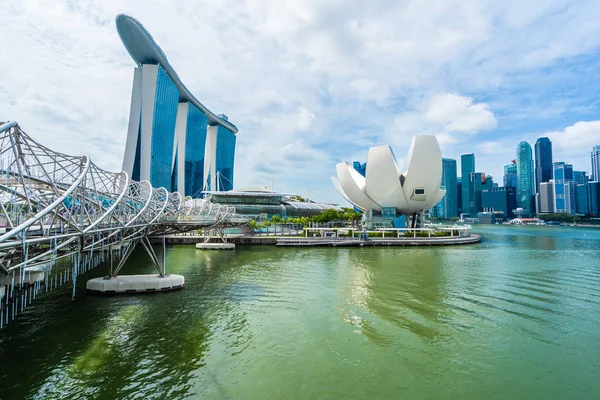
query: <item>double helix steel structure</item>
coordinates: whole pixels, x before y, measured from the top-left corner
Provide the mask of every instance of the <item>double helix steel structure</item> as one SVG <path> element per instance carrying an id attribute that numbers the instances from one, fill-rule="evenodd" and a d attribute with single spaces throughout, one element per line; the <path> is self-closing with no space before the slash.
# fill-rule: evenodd
<path id="1" fill-rule="evenodd" d="M 206 228 L 223 228 L 245 224 L 247 219 L 236 214 L 234 207 L 215 204 L 202 199 L 183 198 L 178 192 L 170 193 L 164 188 L 153 188 L 148 181 L 133 181 L 125 172 L 113 173 L 100 168 L 86 156 L 72 156 L 54 151 L 40 144 L 24 132 L 16 122 L 0 123 L 0 287 L 12 296 L 15 285 L 19 288 L 35 282 L 41 288 L 40 281 L 44 280 L 46 288 L 51 280 L 49 273 L 59 258 L 67 258 L 73 261 L 73 270 L 65 272 L 64 281 L 74 281 L 77 274 L 98 264 L 109 256 L 111 263 L 109 275 L 113 276 L 117 274 L 137 244 L 141 244 L 147 251 L 161 275 L 165 273 L 164 258 L 162 268 L 147 236 L 161 236 Z M 43 272 L 43 277 L 33 282 L 26 277 L 32 271 Z M 113 251 L 119 264 L 113 266 Z"/>

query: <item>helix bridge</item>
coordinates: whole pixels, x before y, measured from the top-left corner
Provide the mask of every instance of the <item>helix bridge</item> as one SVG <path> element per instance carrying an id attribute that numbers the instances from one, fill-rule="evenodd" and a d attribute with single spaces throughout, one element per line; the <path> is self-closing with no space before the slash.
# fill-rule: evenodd
<path id="1" fill-rule="evenodd" d="M 166 276 L 165 236 L 202 229 L 219 230 L 248 223 L 247 219 L 235 213 L 234 207 L 216 204 L 203 199 L 184 198 L 177 192 L 170 193 L 164 188 L 155 188 L 147 181 L 134 181 L 124 172 L 115 173 L 104 170 L 92 162 L 88 156 L 72 156 L 54 151 L 40 144 L 22 130 L 16 122 L 0 123 L 0 328 L 12 320 L 41 294 L 67 283 L 72 283 L 74 298 L 77 276 L 105 262 L 109 265 L 107 277 L 116 277 L 135 248 L 140 245 L 146 250 L 160 277 Z M 162 261 L 148 238 L 158 236 L 163 238 Z"/>

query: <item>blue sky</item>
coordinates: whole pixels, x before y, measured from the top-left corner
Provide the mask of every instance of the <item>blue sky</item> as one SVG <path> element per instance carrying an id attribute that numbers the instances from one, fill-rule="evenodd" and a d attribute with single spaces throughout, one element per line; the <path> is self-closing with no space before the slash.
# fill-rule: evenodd
<path id="1" fill-rule="evenodd" d="M 493 175 L 501 183 L 502 166 L 514 158 L 517 144 L 523 139 L 533 145 L 538 136 L 548 136 L 553 140 L 555 160 L 573 163 L 576 169 L 589 171 L 591 146 L 600 143 L 599 82 L 600 52 L 600 4 L 596 1 L 487 1 L 483 0 L 429 1 L 323 1 L 309 0 L 255 1 L 57 1 L 7 0 L 0 9 L 0 36 L 4 57 L 0 77 L 0 120 L 17 120 L 25 131 L 53 149 L 72 154 L 88 154 L 101 168 L 120 170 L 124 148 L 134 65 L 115 32 L 114 18 L 120 11 L 136 17 L 151 33 L 189 89 L 215 113 L 225 113 L 239 128 L 235 176 L 236 186 L 270 185 L 273 179 L 276 190 L 296 191 L 322 201 L 344 202 L 328 181 L 339 161 L 365 160 L 369 146 L 391 144 L 401 164 L 413 134 L 436 133 L 445 157 L 458 158 L 462 152 L 475 152 L 477 170 Z"/>

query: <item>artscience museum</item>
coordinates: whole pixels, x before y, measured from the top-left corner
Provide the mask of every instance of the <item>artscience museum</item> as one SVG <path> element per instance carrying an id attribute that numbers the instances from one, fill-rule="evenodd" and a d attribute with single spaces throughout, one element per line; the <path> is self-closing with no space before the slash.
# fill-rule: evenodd
<path id="1" fill-rule="evenodd" d="M 417 228 L 421 226 L 423 211 L 435 206 L 445 195 L 446 189 L 440 186 L 442 177 L 442 157 L 439 145 L 434 135 L 417 135 L 413 138 L 403 169 L 399 167 L 390 145 L 369 148 L 364 176 L 349 163 L 343 162 L 336 165 L 337 179 L 332 176 L 332 182 L 341 195 L 349 202 L 365 213 L 370 227 L 405 227 Z"/>

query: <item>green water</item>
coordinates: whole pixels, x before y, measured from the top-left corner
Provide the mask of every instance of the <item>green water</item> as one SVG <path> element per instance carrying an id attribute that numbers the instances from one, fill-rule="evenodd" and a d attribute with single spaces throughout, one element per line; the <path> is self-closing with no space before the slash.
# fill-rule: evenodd
<path id="1" fill-rule="evenodd" d="M 273 246 L 240 247 L 232 252 L 201 252 L 190 246 L 169 246 L 167 258 L 170 272 L 186 275 L 186 288 L 178 292 L 116 297 L 94 297 L 80 291 L 77 299 L 71 302 L 69 285 L 43 296 L 0 333 L 0 398 L 183 399 L 597 399 L 600 395 L 600 229 L 492 226 L 475 229 L 485 236 L 481 244 L 462 247 L 424 248 L 277 248 Z M 137 252 L 125 268 L 125 273 L 152 272 L 144 253 Z M 85 278 L 103 275 L 103 270 L 90 271 Z"/>

